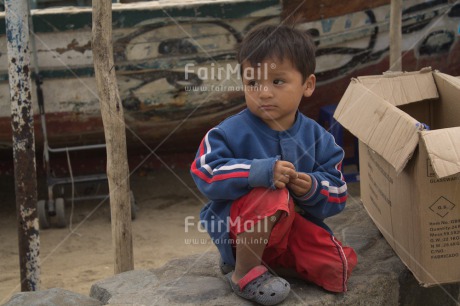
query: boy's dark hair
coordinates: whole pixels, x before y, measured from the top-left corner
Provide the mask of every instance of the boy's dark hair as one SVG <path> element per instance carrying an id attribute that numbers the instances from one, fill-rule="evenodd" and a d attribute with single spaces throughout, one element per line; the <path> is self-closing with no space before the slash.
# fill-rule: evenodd
<path id="1" fill-rule="evenodd" d="M 264 60 L 271 58 L 282 61 L 287 58 L 294 66 L 302 75 L 304 82 L 309 75 L 314 73 L 316 67 L 315 52 L 315 45 L 310 35 L 300 30 L 296 29 L 292 26 L 284 25 L 263 25 L 251 30 L 244 38 L 237 49 L 237 60 L 240 65 L 245 61 L 249 61 L 250 65 L 254 67 Z"/>

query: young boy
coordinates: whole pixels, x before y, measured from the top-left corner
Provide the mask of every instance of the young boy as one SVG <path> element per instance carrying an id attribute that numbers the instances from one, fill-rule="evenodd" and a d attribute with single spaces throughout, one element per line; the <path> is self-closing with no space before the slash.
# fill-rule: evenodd
<path id="1" fill-rule="evenodd" d="M 344 153 L 330 134 L 314 121 L 301 114 L 298 109 L 302 98 L 311 96 L 315 88 L 315 46 L 308 35 L 290 26 L 261 26 L 248 33 L 240 45 L 237 57 L 241 70 L 247 108 L 234 116 L 229 117 L 205 135 L 191 168 L 192 175 L 199 189 L 210 201 L 201 211 L 200 217 L 222 257 L 221 269 L 228 272 L 227 277 L 233 290 L 237 295 L 264 305 L 273 305 L 285 300 L 291 288 L 287 281 L 268 272 L 266 267 L 295 271 L 297 275 L 320 286 L 329 291 L 345 293 L 348 278 L 357 261 L 356 253 L 350 247 L 343 247 L 322 220 L 343 210 L 347 196 L 347 187 L 340 170 Z"/>

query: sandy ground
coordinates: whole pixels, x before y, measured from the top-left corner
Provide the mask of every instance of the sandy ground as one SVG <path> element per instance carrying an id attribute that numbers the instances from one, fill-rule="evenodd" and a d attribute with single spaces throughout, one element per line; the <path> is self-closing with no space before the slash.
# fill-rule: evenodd
<path id="1" fill-rule="evenodd" d="M 205 201 L 195 187 L 188 170 L 184 168 L 179 170 L 153 170 L 147 173 L 135 173 L 131 178 L 131 186 L 139 208 L 136 220 L 132 223 L 135 269 L 148 269 L 160 267 L 169 260 L 210 250 L 214 251 L 215 247 L 210 243 L 207 234 L 199 231 L 196 226 L 190 226 L 188 232 L 185 231 L 185 218 L 190 215 L 190 222 L 198 220 L 199 211 Z M 94 282 L 111 276 L 114 269 L 109 206 L 108 202 L 93 201 L 75 202 L 72 220 L 72 232 L 67 228 L 61 229 L 53 228 L 40 231 L 41 289 L 57 287 L 88 295 L 91 286 Z M 16 292 L 20 291 L 20 277 L 14 192 L 14 181 L 12 177 L 1 177 L 0 196 L 2 200 L 0 207 L 0 304 L 4 303 Z M 70 219 L 71 203 L 67 202 L 66 213 Z"/>

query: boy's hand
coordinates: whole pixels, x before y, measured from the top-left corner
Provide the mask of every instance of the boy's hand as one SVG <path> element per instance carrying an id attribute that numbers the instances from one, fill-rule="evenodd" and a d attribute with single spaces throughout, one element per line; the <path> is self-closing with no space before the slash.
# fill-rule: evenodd
<path id="1" fill-rule="evenodd" d="M 285 188 L 288 183 L 292 180 L 297 177 L 297 173 L 295 168 L 293 164 L 287 161 L 278 160 L 275 164 L 274 171 L 274 180 L 275 184 L 274 184 L 277 189 L 280 189 Z"/>
<path id="2" fill-rule="evenodd" d="M 298 177 L 289 180 L 289 182 L 287 186 L 296 196 L 300 197 L 306 194 L 310 191 L 312 183 L 311 177 L 308 174 L 304 173 L 298 173 Z"/>

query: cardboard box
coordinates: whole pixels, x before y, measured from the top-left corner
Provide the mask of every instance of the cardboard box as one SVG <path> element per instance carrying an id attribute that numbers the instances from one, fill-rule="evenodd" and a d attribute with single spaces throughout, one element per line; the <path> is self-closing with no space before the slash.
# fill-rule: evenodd
<path id="1" fill-rule="evenodd" d="M 423 286 L 427 286 L 460 281 L 460 79 L 426 68 L 418 72 L 402 73 L 390 73 L 379 76 L 365 76 L 352 80 L 337 108 L 334 117 L 360 140 L 359 148 L 361 187 L 361 197 L 365 208 L 390 245 Z"/>

